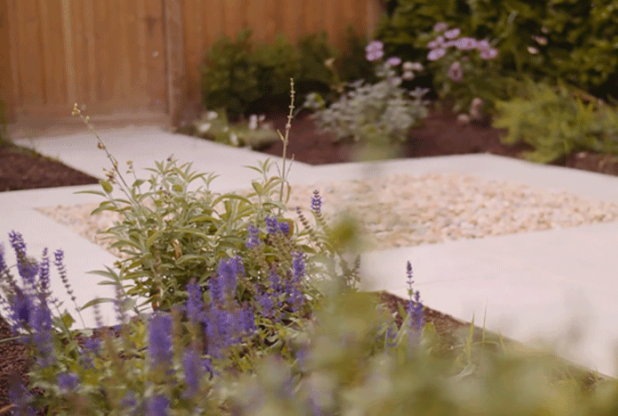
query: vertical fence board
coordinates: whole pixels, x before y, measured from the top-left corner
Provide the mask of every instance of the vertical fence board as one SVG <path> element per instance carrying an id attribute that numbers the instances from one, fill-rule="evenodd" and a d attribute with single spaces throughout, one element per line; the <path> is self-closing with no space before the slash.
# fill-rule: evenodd
<path id="1" fill-rule="evenodd" d="M 14 78 L 12 60 L 12 50 L 10 42 L 11 36 L 11 30 L 14 25 L 11 21 L 10 17 L 13 6 L 11 0 L 0 3 L 0 100 L 2 103 L 4 120 L 0 120 L 1 122 L 13 121 L 15 116 L 14 111 L 15 102 L 14 97 Z"/>
<path id="2" fill-rule="evenodd" d="M 331 44 L 340 47 L 348 25 L 353 25 L 360 34 L 371 34 L 378 20 L 380 11 L 380 0 L 81 0 L 5 0 L 9 24 L 0 37 L 7 31 L 11 96 L 14 115 L 66 113 L 73 100 L 88 106 L 89 112 L 144 111 L 165 112 L 174 107 L 169 101 L 175 94 L 169 95 L 170 68 L 178 68 L 170 56 L 169 43 L 180 35 L 171 36 L 164 24 L 169 1 L 175 1 L 182 37 L 180 42 L 182 53 L 173 53 L 173 58 L 182 62 L 184 78 L 177 70 L 173 78 L 181 81 L 187 98 L 196 99 L 199 95 L 199 68 L 208 49 L 222 34 L 234 38 L 242 28 L 251 27 L 253 43 L 273 42 L 278 33 L 284 34 L 293 44 L 303 35 L 327 31 Z M 0 82 L 7 84 L 6 75 Z"/>

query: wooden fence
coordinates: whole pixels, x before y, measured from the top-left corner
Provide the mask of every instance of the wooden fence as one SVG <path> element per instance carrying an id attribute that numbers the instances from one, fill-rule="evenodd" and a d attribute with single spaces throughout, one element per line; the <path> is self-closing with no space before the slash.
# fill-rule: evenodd
<path id="1" fill-rule="evenodd" d="M 185 102 L 199 98 L 199 66 L 207 49 L 222 35 L 233 37 L 243 28 L 252 27 L 255 42 L 270 42 L 281 32 L 294 42 L 302 35 L 326 30 L 333 44 L 341 44 L 347 25 L 353 25 L 359 33 L 372 33 L 381 12 L 381 0 L 0 0 L 0 96 L 6 104 L 10 120 L 17 121 L 31 116 L 52 118 L 69 114 L 74 102 L 85 104 L 89 114 L 106 114 L 133 112 L 164 113 L 176 118 Z"/>

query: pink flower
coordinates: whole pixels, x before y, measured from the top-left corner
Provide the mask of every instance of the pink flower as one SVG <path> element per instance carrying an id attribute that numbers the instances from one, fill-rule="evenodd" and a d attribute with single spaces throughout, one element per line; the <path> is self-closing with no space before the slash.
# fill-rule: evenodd
<path id="1" fill-rule="evenodd" d="M 398 57 L 394 56 L 389 58 L 388 57 L 387 63 L 391 66 L 396 66 L 400 64 L 401 63 L 401 59 Z"/>
<path id="2" fill-rule="evenodd" d="M 490 48 L 490 45 L 488 41 L 484 39 L 484 40 L 477 41 L 477 47 L 479 50 L 486 49 Z"/>
<path id="3" fill-rule="evenodd" d="M 459 28 L 455 28 L 445 32 L 444 36 L 448 39 L 453 39 L 459 36 L 461 32 Z"/>
<path id="4" fill-rule="evenodd" d="M 435 40 L 428 43 L 427 47 L 431 49 L 433 49 L 438 48 L 442 46 L 444 42 L 444 38 L 442 36 L 438 36 Z"/>
<path id="5" fill-rule="evenodd" d="M 434 25 L 433 30 L 436 32 L 442 32 L 446 31 L 448 27 L 446 23 L 442 22 L 439 22 Z"/>
<path id="6" fill-rule="evenodd" d="M 463 79 L 463 69 L 461 68 L 461 64 L 457 61 L 453 63 L 449 69 L 448 74 L 449 78 L 456 82 L 461 82 Z"/>
<path id="7" fill-rule="evenodd" d="M 445 55 L 446 53 L 445 49 L 439 48 L 437 49 L 432 49 L 429 53 L 427 57 L 430 61 L 435 61 L 439 59 Z"/>
<path id="8" fill-rule="evenodd" d="M 480 56 L 482 59 L 489 60 L 494 59 L 498 54 L 498 50 L 494 48 L 485 48 L 487 49 L 482 49 L 480 52 Z"/>
<path id="9" fill-rule="evenodd" d="M 369 61 L 374 61 L 380 59 L 383 55 L 383 43 L 379 41 L 372 41 L 367 45 L 365 49 L 366 51 L 366 59 Z"/>
<path id="10" fill-rule="evenodd" d="M 477 47 L 477 41 L 473 38 L 468 37 L 464 37 L 459 39 L 455 42 L 456 47 L 460 50 L 469 50 L 476 49 Z"/>

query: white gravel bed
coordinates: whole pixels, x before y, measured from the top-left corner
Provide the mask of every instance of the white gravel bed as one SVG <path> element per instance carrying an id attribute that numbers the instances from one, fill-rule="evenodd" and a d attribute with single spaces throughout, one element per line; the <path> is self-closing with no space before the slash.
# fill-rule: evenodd
<path id="1" fill-rule="evenodd" d="M 565 228 L 597 223 L 618 221 L 618 204 L 588 200 L 568 192 L 553 192 L 511 182 L 484 179 L 462 174 L 430 174 L 418 176 L 401 174 L 372 178 L 367 180 L 336 181 L 311 185 L 292 185 L 292 197 L 287 205 L 292 211 L 285 215 L 299 222 L 294 211 L 297 205 L 306 213 L 310 208 L 310 201 L 314 189 L 319 191 L 323 200 L 322 211 L 329 220 L 335 218 L 337 213 L 348 208 L 361 222 L 372 248 L 383 249 L 438 243 L 463 239 L 502 235 L 531 231 Z M 109 248 L 110 242 L 103 241 L 98 232 L 106 229 L 120 219 L 119 214 L 105 211 L 94 216 L 89 215 L 99 204 L 86 204 L 73 206 L 60 206 L 36 209 L 42 213 L 68 227 L 93 243 L 101 245 L 118 257 L 118 252 Z M 311 214 L 306 217 L 312 222 Z"/>

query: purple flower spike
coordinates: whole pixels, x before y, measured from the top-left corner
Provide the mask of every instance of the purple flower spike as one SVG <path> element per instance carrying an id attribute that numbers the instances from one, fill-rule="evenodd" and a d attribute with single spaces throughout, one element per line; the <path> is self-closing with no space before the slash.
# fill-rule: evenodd
<path id="1" fill-rule="evenodd" d="M 277 234 L 276 233 L 278 229 L 278 222 L 276 218 L 274 217 L 266 217 L 265 219 L 267 227 L 267 233 L 271 235 Z"/>
<path id="2" fill-rule="evenodd" d="M 59 389 L 67 392 L 72 391 L 78 386 L 79 382 L 79 377 L 74 373 L 62 373 L 57 376 L 57 381 Z"/>
<path id="3" fill-rule="evenodd" d="M 255 225 L 251 224 L 248 227 L 249 237 L 247 241 L 246 246 L 247 248 L 251 249 L 259 245 L 258 229 Z"/>
<path id="4" fill-rule="evenodd" d="M 146 416 L 167 416 L 169 407 L 169 400 L 165 396 L 161 395 L 157 395 L 150 398 L 148 402 Z"/>
<path id="5" fill-rule="evenodd" d="M 24 385 L 24 384 L 19 381 L 19 377 L 8 377 L 9 386 L 8 397 L 10 402 L 15 406 L 13 409 L 13 414 L 18 415 L 34 416 L 36 414 L 33 408 L 28 405 L 32 399 L 32 395 Z"/>
<path id="6" fill-rule="evenodd" d="M 449 30 L 444 33 L 444 37 L 448 39 L 453 39 L 459 36 L 461 32 L 459 28 L 455 28 L 450 30 Z"/>
<path id="7" fill-rule="evenodd" d="M 188 349 L 185 353 L 183 360 L 184 375 L 186 387 L 183 397 L 187 398 L 191 398 L 198 392 L 200 385 L 200 381 L 203 374 L 203 367 L 200 362 L 200 358 L 197 352 L 193 349 Z"/>
<path id="8" fill-rule="evenodd" d="M 293 253 L 292 258 L 293 256 L 293 274 L 295 282 L 300 283 L 305 274 L 305 265 L 304 256 L 302 252 L 298 251 L 298 252 Z"/>
<path id="9" fill-rule="evenodd" d="M 319 214 L 321 211 L 322 199 L 320 195 L 318 190 L 314 190 L 313 193 L 314 194 L 311 199 L 311 209 L 315 212 Z"/>
<path id="10" fill-rule="evenodd" d="M 200 287 L 198 283 L 197 284 L 194 277 L 191 281 L 187 286 L 188 295 L 188 299 L 186 305 L 186 309 L 187 315 L 189 319 L 192 323 L 198 323 L 201 319 L 203 311 L 203 304 L 202 300 Z"/>
<path id="11" fill-rule="evenodd" d="M 491 47 L 489 43 L 486 39 L 478 41 L 477 41 L 476 45 L 479 50 L 488 49 Z"/>
<path id="12" fill-rule="evenodd" d="M 453 81 L 457 82 L 461 82 L 463 79 L 463 70 L 460 63 L 457 61 L 452 64 L 450 68 L 449 67 L 448 75 Z"/>
<path id="13" fill-rule="evenodd" d="M 163 364 L 168 366 L 171 365 L 172 357 L 172 319 L 170 315 L 154 314 L 150 322 L 149 343 L 149 352 L 153 365 L 155 366 Z"/>
<path id="14" fill-rule="evenodd" d="M 438 49 L 432 49 L 429 53 L 427 57 L 427 59 L 431 61 L 435 61 L 441 58 L 446 54 L 446 50 L 441 48 L 436 48 Z"/>

